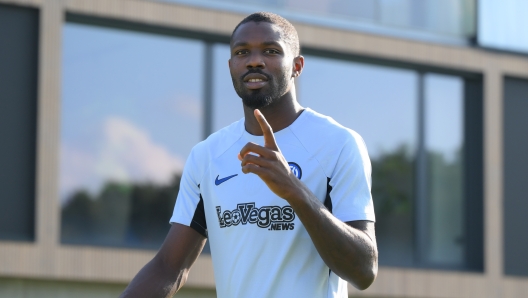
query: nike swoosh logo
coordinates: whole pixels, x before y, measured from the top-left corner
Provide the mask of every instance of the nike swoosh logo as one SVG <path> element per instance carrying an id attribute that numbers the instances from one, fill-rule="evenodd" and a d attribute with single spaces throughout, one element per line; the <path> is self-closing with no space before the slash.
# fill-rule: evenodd
<path id="1" fill-rule="evenodd" d="M 235 174 L 221 179 L 218 179 L 219 175 L 216 177 L 215 181 L 215 185 L 217 185 L 217 186 L 230 179 L 238 175 L 239 174 Z"/>

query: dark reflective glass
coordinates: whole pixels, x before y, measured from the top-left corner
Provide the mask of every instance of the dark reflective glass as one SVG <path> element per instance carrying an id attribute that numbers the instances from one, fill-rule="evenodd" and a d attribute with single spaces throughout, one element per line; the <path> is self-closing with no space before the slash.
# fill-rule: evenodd
<path id="1" fill-rule="evenodd" d="M 37 117 L 37 86 L 38 56 L 39 14 L 38 10 L 0 4 L 0 162 L 0 239 L 15 241 L 34 241 L 35 208 Z"/>
<path id="2" fill-rule="evenodd" d="M 526 255 L 528 248 L 528 223 L 527 219 L 528 207 L 528 185 L 526 177 L 526 170 L 528 166 L 528 159 L 526 155 L 528 151 L 528 80 L 519 78 L 507 77 L 504 80 L 504 100 L 503 121 L 504 146 L 503 157 L 504 161 L 503 170 L 504 196 L 503 209 L 504 226 L 502 227 L 504 235 L 503 246 L 504 274 L 512 276 L 528 277 L 528 259 Z"/>
<path id="3" fill-rule="evenodd" d="M 179 181 L 185 160 L 193 146 L 202 139 L 203 111 L 201 98 L 203 85 L 203 43 L 199 41 L 68 23 L 63 28 L 63 37 L 60 175 L 60 200 L 62 208 L 61 239 L 62 243 L 153 248 L 159 247 L 170 227 L 169 221 L 179 187 Z"/>

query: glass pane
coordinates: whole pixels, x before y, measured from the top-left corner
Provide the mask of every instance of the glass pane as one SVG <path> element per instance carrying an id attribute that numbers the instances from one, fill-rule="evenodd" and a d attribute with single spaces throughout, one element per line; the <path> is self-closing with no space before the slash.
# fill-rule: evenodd
<path id="1" fill-rule="evenodd" d="M 157 1 L 176 2 L 218 9 L 235 11 L 249 14 L 256 11 L 269 11 L 283 15 L 289 19 L 294 20 L 338 27 L 350 28 L 350 24 L 355 24 L 354 29 L 360 28 L 364 30 L 371 31 L 381 27 L 389 27 L 406 30 L 409 34 L 413 31 L 423 31 L 442 36 L 449 36 L 467 38 L 475 36 L 476 0 L 432 0 L 428 1 L 420 0 L 242 0 L 159 0 Z"/>
<path id="2" fill-rule="evenodd" d="M 444 265 L 464 265 L 464 225 L 463 216 L 464 212 L 463 179 L 463 136 L 464 129 L 463 122 L 464 113 L 463 106 L 464 102 L 463 95 L 464 82 L 460 77 L 428 74 L 425 78 L 425 128 L 425 143 L 428 160 L 429 181 L 428 185 L 429 205 L 429 241 L 426 254 L 427 262 L 433 264 Z"/>
<path id="3" fill-rule="evenodd" d="M 230 47 L 226 44 L 215 44 L 213 47 L 214 78 L 213 89 L 213 132 L 217 131 L 222 128 L 244 117 L 242 101 L 235 91 L 232 82 L 228 64 L 228 61 L 230 57 Z"/>
<path id="4" fill-rule="evenodd" d="M 503 247 L 504 273 L 511 276 L 528 277 L 528 259 L 526 255 L 528 248 L 528 223 L 527 219 L 528 207 L 528 185 L 526 177 L 526 170 L 528 166 L 528 159 L 525 155 L 528 151 L 528 80 L 510 77 L 504 77 L 504 107 L 502 113 L 504 121 L 503 131 L 504 144 L 502 156 L 504 161 L 503 168 L 503 189 L 504 197 L 502 215 L 504 219 L 503 232 Z"/>
<path id="5" fill-rule="evenodd" d="M 416 143 L 417 111 L 417 77 L 416 72 L 310 56 L 306 56 L 305 68 L 298 82 L 300 104 L 332 117 L 341 124 L 358 132 L 365 140 L 372 163 L 372 191 L 377 221 L 376 226 L 380 265 L 409 266 L 413 264 L 413 201 L 414 155 Z"/>
<path id="6" fill-rule="evenodd" d="M 201 140 L 203 119 L 201 97 L 204 47 L 201 42 L 183 39 L 67 23 L 63 29 L 62 92 L 60 162 L 60 198 L 62 210 L 61 239 L 63 243 L 158 248 L 170 227 L 169 221 L 179 186 L 179 181 L 185 160 L 193 145 Z"/>
<path id="7" fill-rule="evenodd" d="M 39 41 L 39 10 L 0 4 L 0 135 L 2 139 L 0 143 L 0 240 L 17 241 L 33 241 L 35 232 L 35 196 L 37 132 L 37 100 Z"/>
<path id="8" fill-rule="evenodd" d="M 409 28 L 428 31 L 446 35 L 471 37 L 475 32 L 475 24 L 471 21 L 475 19 L 475 4 L 474 0 L 429 1 L 417 0 L 380 0 L 380 23 L 389 26 L 404 28 Z"/>
<path id="9" fill-rule="evenodd" d="M 528 36 L 525 29 L 528 28 L 528 18 L 525 17 L 528 10 L 528 1 L 524 0 L 504 0 L 500 1 L 492 0 L 480 0 L 478 7 L 478 44 L 485 47 L 490 47 L 510 51 L 518 51 L 528 55 Z"/>
<path id="10" fill-rule="evenodd" d="M 290 10 L 294 11 L 307 12 L 311 14 L 330 16 L 335 16 L 348 18 L 352 17 L 367 20 L 375 20 L 377 17 L 379 1 L 365 0 L 311 0 L 307 1 L 293 0 L 284 1 L 283 7 Z"/>

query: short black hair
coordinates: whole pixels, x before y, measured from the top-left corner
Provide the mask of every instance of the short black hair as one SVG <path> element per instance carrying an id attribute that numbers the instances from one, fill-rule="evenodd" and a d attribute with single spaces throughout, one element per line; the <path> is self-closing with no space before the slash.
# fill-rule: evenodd
<path id="1" fill-rule="evenodd" d="M 232 33 L 231 38 L 232 39 L 234 34 L 239 27 L 244 24 L 250 22 L 257 22 L 255 23 L 264 22 L 270 23 L 280 27 L 282 31 L 281 36 L 290 47 L 292 51 L 294 56 L 299 56 L 300 52 L 299 40 L 297 32 L 295 28 L 289 21 L 282 17 L 276 14 L 268 12 L 257 12 L 248 16 L 241 21 L 235 28 Z"/>

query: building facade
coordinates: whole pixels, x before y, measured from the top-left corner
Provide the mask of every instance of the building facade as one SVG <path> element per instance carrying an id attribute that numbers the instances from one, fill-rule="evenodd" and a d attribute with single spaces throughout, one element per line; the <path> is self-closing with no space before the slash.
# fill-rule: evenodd
<path id="1" fill-rule="evenodd" d="M 166 236 L 184 162 L 192 147 L 213 132 L 243 116 L 240 102 L 232 87 L 227 64 L 229 57 L 229 37 L 236 24 L 251 11 L 270 10 L 287 17 L 297 28 L 306 65 L 296 84 L 300 103 L 330 116 L 364 136 L 373 165 L 373 188 L 380 267 L 377 280 L 363 293 L 349 286 L 350 297 L 524 297 L 528 291 L 528 260 L 523 253 L 528 250 L 526 184 L 522 170 L 528 166 L 528 63 L 528 49 L 520 42 L 509 48 L 507 39 L 494 44 L 495 32 L 487 31 L 479 11 L 488 13 L 491 1 L 346 1 L 124 0 L 0 0 L 0 95 L 2 124 L 0 218 L 0 297 L 116 297 L 140 268 L 151 259 Z M 180 297 L 215 297 L 211 257 L 207 246 L 193 267 Z"/>

